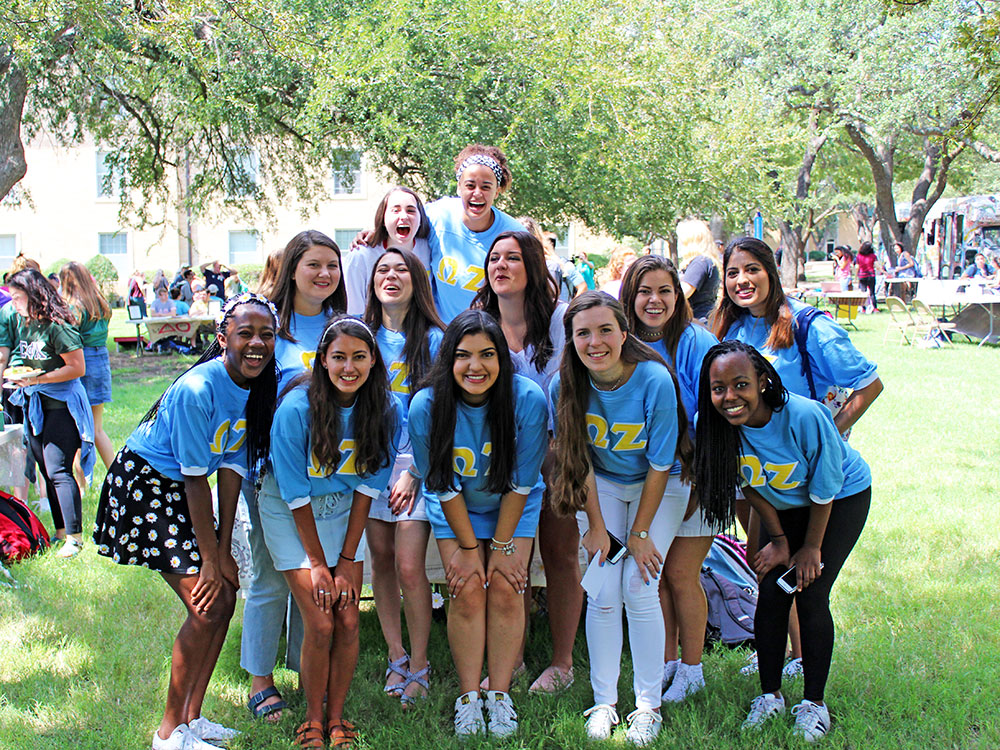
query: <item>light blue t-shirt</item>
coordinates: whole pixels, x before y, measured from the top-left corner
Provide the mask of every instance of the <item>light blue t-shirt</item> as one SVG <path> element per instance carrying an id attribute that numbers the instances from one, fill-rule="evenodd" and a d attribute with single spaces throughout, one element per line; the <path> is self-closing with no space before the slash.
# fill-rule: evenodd
<path id="1" fill-rule="evenodd" d="M 694 440 L 695 428 L 695 419 L 698 409 L 699 381 L 702 364 L 709 349 L 718 342 L 715 335 L 699 324 L 692 322 L 683 331 L 678 342 L 676 363 L 670 356 L 663 340 L 647 342 L 656 351 L 674 368 L 680 389 L 681 397 L 687 415 L 690 437 Z"/>
<path id="2" fill-rule="evenodd" d="M 155 418 L 137 428 L 126 441 L 126 445 L 162 474 L 177 481 L 183 481 L 185 476 L 208 476 L 223 468 L 231 469 L 241 476 L 246 476 L 245 418 L 249 389 L 243 389 L 232 380 L 220 357 L 201 364 L 183 374 L 170 387 L 164 395 Z"/>
<path id="3" fill-rule="evenodd" d="M 790 394 L 788 402 L 780 411 L 774 411 L 767 425 L 757 428 L 741 426 L 743 456 L 740 461 L 741 485 L 751 487 L 778 510 L 807 506 L 811 503 L 823 504 L 858 493 L 871 485 L 871 470 L 858 452 L 840 436 L 828 409 L 806 397 Z"/>
<path id="4" fill-rule="evenodd" d="M 864 357 L 852 343 L 846 331 L 826 315 L 815 316 L 809 329 L 805 347 L 809 355 L 818 400 L 829 401 L 838 387 L 856 390 L 867 386 L 878 377 L 876 366 Z M 799 349 L 795 342 L 785 349 L 773 350 L 765 345 L 770 329 L 765 320 L 748 314 L 735 321 L 725 335 L 723 340 L 739 340 L 757 349 L 773 364 L 788 391 L 809 398 L 810 394 L 807 377 L 803 371 Z M 793 315 L 806 306 L 797 300 L 788 299 Z"/>
<path id="5" fill-rule="evenodd" d="M 361 476 L 357 474 L 355 464 L 353 407 L 340 408 L 340 462 L 335 472 L 330 472 L 317 465 L 311 448 L 310 427 L 310 415 L 307 387 L 303 385 L 292 390 L 279 402 L 272 425 L 270 463 L 282 499 L 293 509 L 307 505 L 312 497 L 356 491 L 375 499 L 387 488 L 400 442 L 403 419 L 403 408 L 398 398 L 392 398 L 394 429 L 389 447 L 388 463 L 372 475 Z"/>
<path id="6" fill-rule="evenodd" d="M 459 400 L 456 411 L 456 423 L 452 449 L 455 486 L 460 490 L 435 493 L 424 489 L 424 493 L 444 503 L 461 493 L 468 508 L 482 511 L 499 507 L 503 495 L 491 493 L 485 488 L 492 450 L 487 404 L 473 407 Z M 513 402 L 515 421 L 515 459 L 512 477 L 513 491 L 524 494 L 544 487 L 540 471 L 547 445 L 545 397 L 538 386 L 528 379 L 514 375 Z M 431 410 L 433 390 L 425 387 L 412 398 L 409 416 L 409 432 L 417 471 L 426 477 L 429 470 L 429 447 L 432 439 L 441 440 L 449 436 L 431 436 Z"/>
<path id="7" fill-rule="evenodd" d="M 404 333 L 391 330 L 381 325 L 376 334 L 376 342 L 385 364 L 389 377 L 391 391 L 399 396 L 408 405 L 410 392 L 409 371 L 403 357 L 403 350 L 406 342 Z M 428 332 L 429 353 L 432 361 L 436 358 L 443 336 L 443 331 L 433 326 Z"/>
<path id="8" fill-rule="evenodd" d="M 677 425 L 677 402 L 674 381 L 668 370 L 659 363 L 647 361 L 638 363 L 629 380 L 613 391 L 600 391 L 591 384 L 586 418 L 592 465 L 596 473 L 618 483 L 631 484 L 644 481 L 649 468 L 661 471 L 674 470 L 679 473 L 679 466 L 675 464 L 678 434 Z M 558 375 L 551 384 L 551 403 L 555 406 L 558 402 L 560 381 Z"/>
<path id="9" fill-rule="evenodd" d="M 462 202 L 459 197 L 446 197 L 426 205 L 426 212 L 433 230 L 428 239 L 431 249 L 431 265 L 439 314 L 446 324 L 460 313 L 468 308 L 485 278 L 484 263 L 489 249 L 497 236 L 506 231 L 526 231 L 523 224 L 497 208 L 492 208 L 493 221 L 490 227 L 482 232 L 473 232 L 466 227 L 462 220 L 463 213 Z"/>
<path id="10" fill-rule="evenodd" d="M 175 314 L 180 317 L 188 315 L 190 310 L 190 305 L 186 302 L 182 300 L 178 299 L 173 301 L 175 306 Z"/>
<path id="11" fill-rule="evenodd" d="M 290 341 L 280 336 L 275 336 L 275 358 L 278 368 L 278 394 L 296 376 L 303 372 L 312 370 L 320 337 L 329 317 L 325 312 L 312 316 L 307 316 L 292 312 L 289 328 L 296 341 Z"/>

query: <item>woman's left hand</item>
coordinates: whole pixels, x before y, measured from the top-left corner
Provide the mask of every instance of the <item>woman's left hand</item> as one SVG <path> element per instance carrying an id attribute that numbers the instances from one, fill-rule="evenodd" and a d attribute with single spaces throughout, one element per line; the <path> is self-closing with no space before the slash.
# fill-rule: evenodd
<path id="1" fill-rule="evenodd" d="M 411 512 L 415 503 L 421 481 L 412 476 L 408 471 L 404 471 L 391 490 L 388 502 L 391 512 L 395 515 Z"/>
<path id="2" fill-rule="evenodd" d="M 224 579 L 228 581 L 237 589 L 239 589 L 239 568 L 231 552 L 220 550 L 219 561 L 219 565 L 220 571 Z"/>
<path id="3" fill-rule="evenodd" d="M 637 566 L 644 582 L 648 585 L 651 579 L 657 579 L 663 563 L 663 560 L 651 538 L 647 536 L 644 540 L 630 533 L 627 545 L 628 550 Z"/>
<path id="4" fill-rule="evenodd" d="M 495 574 L 502 576 L 518 593 L 523 593 L 527 585 L 527 568 L 522 562 L 520 555 L 516 554 L 507 555 L 499 551 L 491 551 L 487 563 L 486 577 L 488 584 L 492 584 Z"/>
<path id="5" fill-rule="evenodd" d="M 356 563 L 350 563 L 342 560 L 337 563 L 334 569 L 333 581 L 334 603 L 334 609 L 346 609 L 349 604 L 358 604 L 358 593 L 354 583 L 354 572 L 353 567 Z"/>
<path id="6" fill-rule="evenodd" d="M 821 551 L 819 547 L 805 544 L 790 558 L 790 564 L 796 568 L 797 590 L 802 591 L 818 578 L 821 573 Z"/>
<path id="7" fill-rule="evenodd" d="M 760 578 L 763 578 L 770 570 L 779 565 L 790 567 L 788 546 L 784 536 L 774 538 L 757 553 L 754 560 L 754 569 Z"/>

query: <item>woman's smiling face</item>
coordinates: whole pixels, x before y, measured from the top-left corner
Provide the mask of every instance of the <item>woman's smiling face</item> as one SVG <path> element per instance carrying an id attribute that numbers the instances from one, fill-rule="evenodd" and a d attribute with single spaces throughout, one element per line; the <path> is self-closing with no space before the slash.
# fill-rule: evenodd
<path id="1" fill-rule="evenodd" d="M 453 376 L 462 393 L 463 400 L 471 404 L 477 405 L 485 402 L 491 389 L 499 377 L 500 365 L 497 349 L 491 338 L 485 333 L 479 332 L 464 336 L 457 345 L 452 366 Z"/>
<path id="2" fill-rule="evenodd" d="M 749 309 L 750 313 L 756 317 L 762 317 L 765 311 L 766 303 L 770 290 L 770 280 L 763 264 L 752 253 L 738 249 L 732 252 L 725 269 L 725 289 L 731 300 L 738 306 Z"/>
<path id="3" fill-rule="evenodd" d="M 653 269 L 643 274 L 639 282 L 635 297 L 634 310 L 637 318 L 649 331 L 661 331 L 666 324 L 672 317 L 677 304 L 679 291 L 674 285 L 672 277 L 668 271 L 661 269 Z"/>
<path id="4" fill-rule="evenodd" d="M 749 357 L 744 352 L 735 352 L 718 357 L 712 362 L 709 372 L 709 384 L 713 406 L 731 425 L 763 426 L 770 418 L 771 410 L 762 398 L 762 385 Z"/>
<path id="5" fill-rule="evenodd" d="M 464 221 L 467 226 L 478 225 L 490 222 L 492 218 L 492 206 L 499 193 L 499 185 L 493 172 L 489 167 L 479 164 L 472 164 L 464 170 L 458 180 L 458 195 L 461 200 L 464 214 Z"/>

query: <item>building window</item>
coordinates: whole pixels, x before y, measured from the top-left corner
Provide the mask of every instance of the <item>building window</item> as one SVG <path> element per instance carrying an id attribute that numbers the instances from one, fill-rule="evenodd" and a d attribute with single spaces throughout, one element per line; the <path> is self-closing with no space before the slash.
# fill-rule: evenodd
<path id="1" fill-rule="evenodd" d="M 99 199 L 114 199 L 120 197 L 120 186 L 122 175 L 120 168 L 116 168 L 110 160 L 111 152 L 103 150 L 96 150 L 96 194 Z"/>
<path id="2" fill-rule="evenodd" d="M 570 225 L 556 225 L 554 229 L 557 238 L 555 250 L 557 254 L 564 257 L 568 257 L 571 249 L 569 240 L 570 232 Z"/>
<path id="3" fill-rule="evenodd" d="M 334 195 L 361 195 L 361 154 L 357 151 L 342 149 L 338 149 L 333 152 L 332 161 L 333 191 Z"/>
<path id="4" fill-rule="evenodd" d="M 342 254 L 346 254 L 358 233 L 362 231 L 361 229 L 338 229 L 334 231 L 334 241 L 341 250 Z"/>
<path id="5" fill-rule="evenodd" d="M 113 233 L 99 233 L 99 252 L 103 255 L 120 255 L 127 254 L 128 236 L 127 232 L 117 232 Z"/>
<path id="6" fill-rule="evenodd" d="M 5 270 L 9 268 L 13 260 L 16 257 L 17 249 L 16 235 L 0 235 L 0 270 Z"/>
<path id="7" fill-rule="evenodd" d="M 259 234 L 254 230 L 238 230 L 229 232 L 229 265 L 260 262 L 259 243 Z"/>
<path id="8" fill-rule="evenodd" d="M 257 180 L 259 169 L 259 158 L 256 152 L 234 152 L 228 164 L 225 179 L 227 198 L 234 199 L 251 197 L 257 191 Z"/>

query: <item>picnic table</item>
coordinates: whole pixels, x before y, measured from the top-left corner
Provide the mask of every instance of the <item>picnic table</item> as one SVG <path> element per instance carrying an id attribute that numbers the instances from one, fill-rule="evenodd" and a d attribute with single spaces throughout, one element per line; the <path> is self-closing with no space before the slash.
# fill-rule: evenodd
<path id="1" fill-rule="evenodd" d="M 1000 342 L 1000 293 L 993 289 L 983 282 L 978 282 L 973 279 L 921 279 L 918 284 L 916 298 L 930 306 L 940 306 L 942 318 L 946 307 L 952 307 L 952 316 L 948 321 L 954 325 L 955 331 L 964 335 L 980 339 L 980 345 Z"/>
<path id="2" fill-rule="evenodd" d="M 840 323 L 842 319 L 846 319 L 844 326 L 849 326 L 857 330 L 857 326 L 852 322 L 857 316 L 858 308 L 866 303 L 868 299 L 868 292 L 834 291 L 827 291 L 824 295 L 829 303 L 834 306 L 834 319 Z"/>
<path id="3" fill-rule="evenodd" d="M 197 345 L 197 337 L 202 325 L 214 323 L 215 317 L 211 315 L 203 315 L 191 316 L 180 316 L 145 317 L 134 321 L 137 331 L 137 338 L 141 338 L 141 327 L 145 325 L 148 335 L 149 345 L 153 345 L 158 341 L 170 337 L 176 337 L 182 339 L 187 339 L 189 345 L 193 347 Z M 137 347 L 140 356 L 142 356 L 142 347 Z"/>

